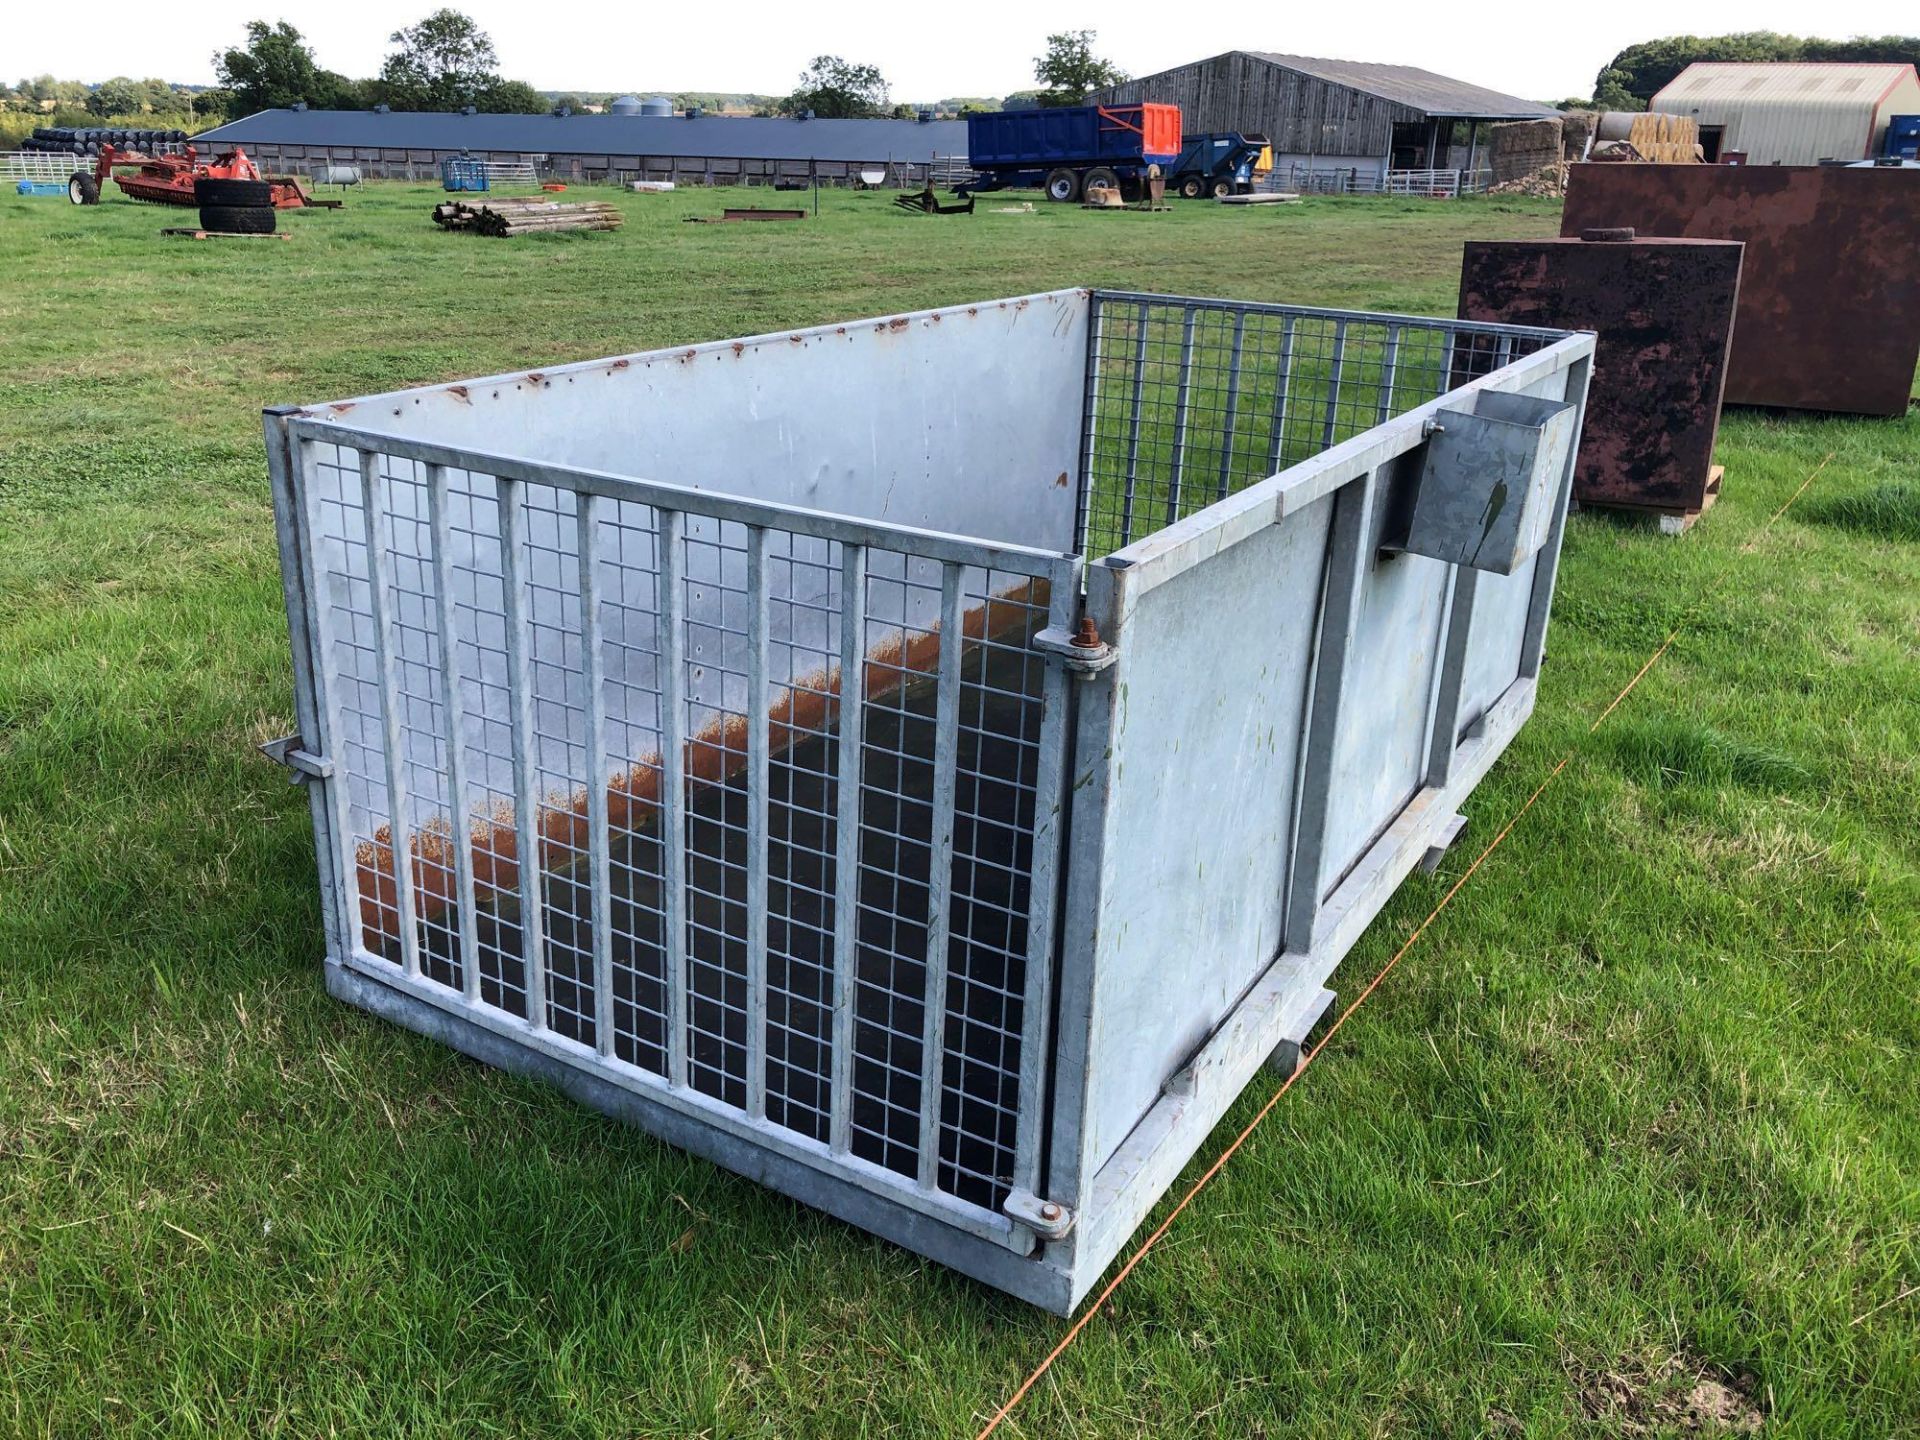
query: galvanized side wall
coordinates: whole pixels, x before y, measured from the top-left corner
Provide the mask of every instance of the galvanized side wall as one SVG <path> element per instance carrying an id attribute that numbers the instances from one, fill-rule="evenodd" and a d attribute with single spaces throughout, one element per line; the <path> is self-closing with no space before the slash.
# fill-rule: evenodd
<path id="1" fill-rule="evenodd" d="M 728 1163 L 1005 1285 L 1008 1257 L 1030 1253 L 1034 1234 L 1001 1210 L 1011 1195 L 1037 1188 L 1043 1123 L 1066 705 L 1063 674 L 1034 643 L 1041 629 L 1065 627 L 1078 591 L 1075 557 L 827 516 L 275 414 L 268 419 L 304 750 L 310 756 L 334 990 L 491 1059 L 516 1046 L 532 1070 L 575 1074 L 581 1093 L 630 1096 L 620 1108 Z M 1032 1296 L 1057 1305 L 1059 1277 L 1034 1267 Z"/>
<path id="2" fill-rule="evenodd" d="M 1523 392 L 1583 404 L 1593 340 L 1573 335 L 1358 435 L 1121 550 L 1090 570 L 1086 606 L 1119 658 L 1079 686 L 1050 1194 L 1084 1216 L 1069 1244 L 1075 1298 L 1083 1294 L 1270 1051 L 1311 1024 L 1333 968 L 1432 843 L 1530 710 L 1571 480 L 1571 454 L 1561 462 L 1542 549 L 1506 577 L 1426 559 L 1400 546 L 1423 467 L 1428 424 L 1448 408 L 1473 410 L 1473 391 Z"/>
<path id="3" fill-rule="evenodd" d="M 1060 551 L 1072 549 L 1089 300 L 1085 290 L 1057 292 L 617 357 L 307 407 L 307 414 L 378 433 L 894 524 Z"/>
<path id="4" fill-rule="evenodd" d="M 1074 783 L 1105 788 L 1104 837 L 1075 830 L 1074 865 L 1099 864 L 1099 892 L 1083 1055 L 1062 1053 L 1062 1072 L 1089 1070 L 1082 1144 L 1089 1155 L 1104 1160 L 1152 1105 L 1167 1077 L 1195 1051 L 1240 997 L 1254 972 L 1279 949 L 1315 623 L 1325 582 L 1332 499 L 1321 499 L 1285 526 L 1270 526 L 1155 590 L 1112 633 L 1119 657 L 1110 672 L 1083 686 Z"/>

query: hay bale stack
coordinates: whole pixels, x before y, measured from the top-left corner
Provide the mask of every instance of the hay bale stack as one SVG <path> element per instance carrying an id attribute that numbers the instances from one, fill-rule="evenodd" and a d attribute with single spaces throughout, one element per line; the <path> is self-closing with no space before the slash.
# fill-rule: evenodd
<path id="1" fill-rule="evenodd" d="M 1490 130 L 1492 184 L 1497 187 L 1531 176 L 1545 167 L 1558 164 L 1562 157 L 1562 120 L 1558 117 L 1547 117 L 1536 120 L 1494 124 Z"/>
<path id="2" fill-rule="evenodd" d="M 1597 128 L 1600 112 L 1592 110 L 1571 110 L 1561 115 L 1562 133 L 1562 159 L 1571 162 L 1576 162 L 1584 158 Z"/>

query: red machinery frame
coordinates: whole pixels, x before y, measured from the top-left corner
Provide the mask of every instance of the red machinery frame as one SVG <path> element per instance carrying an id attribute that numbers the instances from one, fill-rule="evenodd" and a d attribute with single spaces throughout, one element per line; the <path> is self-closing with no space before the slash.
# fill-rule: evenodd
<path id="1" fill-rule="evenodd" d="M 190 207 L 196 205 L 194 183 L 201 178 L 267 181 L 272 187 L 272 205 L 278 209 L 314 207 L 339 208 L 338 200 L 319 200 L 308 193 L 296 176 L 264 177 L 243 148 L 237 146 L 203 162 L 191 145 L 180 154 L 148 155 L 102 146 L 95 163 L 94 176 L 102 188 L 109 177 L 130 198 L 143 202 Z M 119 174 L 119 167 L 138 166 L 133 174 Z"/>

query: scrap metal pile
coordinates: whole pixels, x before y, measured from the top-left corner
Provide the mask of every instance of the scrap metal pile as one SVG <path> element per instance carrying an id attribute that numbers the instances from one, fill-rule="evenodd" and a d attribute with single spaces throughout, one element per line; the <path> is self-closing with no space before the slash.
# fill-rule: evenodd
<path id="1" fill-rule="evenodd" d="M 468 231 L 496 238 L 557 231 L 580 230 L 612 231 L 622 226 L 624 217 L 616 207 L 604 201 L 565 203 L 533 197 L 490 197 L 478 203 L 452 200 L 435 205 L 432 215 L 434 223 L 446 229 Z"/>

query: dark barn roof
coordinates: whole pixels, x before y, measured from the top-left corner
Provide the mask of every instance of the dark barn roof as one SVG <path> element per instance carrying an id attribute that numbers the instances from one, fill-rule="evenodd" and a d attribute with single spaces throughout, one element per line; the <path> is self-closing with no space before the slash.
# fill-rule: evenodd
<path id="1" fill-rule="evenodd" d="M 1551 107 L 1456 80 L 1417 67 L 1317 58 L 1248 50 L 1251 57 L 1420 111 L 1432 118 L 1473 119 L 1523 119 L 1556 115 Z"/>
<path id="2" fill-rule="evenodd" d="M 786 119 L 707 116 L 570 115 L 463 114 L 275 109 L 244 117 L 194 137 L 200 143 L 529 154 L 635 155 L 850 162 L 924 161 L 934 155 L 964 155 L 968 146 L 964 121 Z"/>

